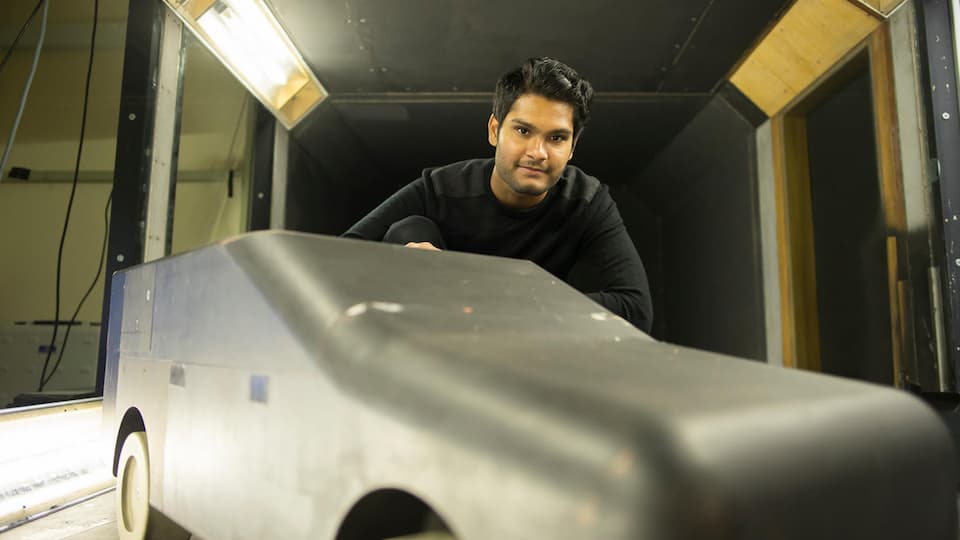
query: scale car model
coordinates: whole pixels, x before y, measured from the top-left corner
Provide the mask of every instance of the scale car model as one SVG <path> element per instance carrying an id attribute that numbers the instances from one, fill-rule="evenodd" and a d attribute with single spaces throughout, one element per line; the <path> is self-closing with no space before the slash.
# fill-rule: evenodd
<path id="1" fill-rule="evenodd" d="M 947 430 L 924 403 L 898 390 L 658 343 L 531 262 L 460 253 L 423 251 L 376 243 L 285 232 L 259 232 L 126 270 L 113 279 L 105 403 L 114 432 L 119 528 L 122 538 L 145 538 L 164 519 L 205 539 L 382 539 L 422 533 L 473 540 L 584 539 L 798 539 L 943 540 L 956 538 L 955 459 Z"/>

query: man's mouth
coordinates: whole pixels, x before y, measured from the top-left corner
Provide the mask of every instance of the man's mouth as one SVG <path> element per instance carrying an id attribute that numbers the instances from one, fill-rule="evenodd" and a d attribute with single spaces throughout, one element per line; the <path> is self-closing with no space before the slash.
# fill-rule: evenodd
<path id="1" fill-rule="evenodd" d="M 533 172 L 544 173 L 546 169 L 541 169 L 539 168 L 521 165 L 519 167 L 526 170 Z"/>

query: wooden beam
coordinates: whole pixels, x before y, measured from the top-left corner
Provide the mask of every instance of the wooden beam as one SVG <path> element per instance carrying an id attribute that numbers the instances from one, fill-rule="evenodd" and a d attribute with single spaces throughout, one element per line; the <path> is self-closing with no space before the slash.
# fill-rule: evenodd
<path id="1" fill-rule="evenodd" d="M 762 110 L 772 117 L 780 112 L 834 66 L 878 27 L 880 19 L 867 13 L 847 0 L 797 0 L 767 36 L 751 51 L 746 59 L 732 75 L 730 81 Z"/>
<path id="2" fill-rule="evenodd" d="M 820 371 L 819 325 L 817 307 L 816 272 L 806 122 L 805 117 L 777 115 L 772 120 L 772 127 L 777 210 L 782 326 L 784 350 L 784 366 Z"/>
<path id="3" fill-rule="evenodd" d="M 906 230 L 906 213 L 903 184 L 903 176 L 896 100 L 893 76 L 893 66 L 889 27 L 885 23 L 871 36 L 869 45 L 874 115 L 878 162 L 885 224 L 889 233 L 903 234 Z"/>
<path id="4" fill-rule="evenodd" d="M 783 116 L 777 115 L 771 119 L 771 134 L 775 187 L 775 204 L 776 208 L 779 284 L 780 288 L 781 326 L 783 349 L 783 367 L 797 368 L 796 348 L 795 344 L 796 336 L 794 319 L 793 292 L 789 244 L 790 232 L 786 209 L 788 197 L 786 183 L 785 150 Z"/>
<path id="5" fill-rule="evenodd" d="M 900 380 L 902 371 L 903 331 L 901 313 L 901 298 L 900 281 L 897 277 L 899 273 L 897 237 L 889 235 L 886 240 L 888 291 L 890 318 L 890 331 L 893 379 L 895 386 L 903 386 Z"/>
<path id="6" fill-rule="evenodd" d="M 889 24 L 885 23 L 871 35 L 869 45 L 873 103 L 878 165 L 884 224 L 887 236 L 888 286 L 894 384 L 903 387 L 904 360 L 914 357 L 909 337 L 913 335 L 912 306 L 908 304 L 909 296 L 903 293 L 901 285 L 909 274 L 906 229 L 906 212 L 896 99 L 893 75 L 893 63 Z"/>

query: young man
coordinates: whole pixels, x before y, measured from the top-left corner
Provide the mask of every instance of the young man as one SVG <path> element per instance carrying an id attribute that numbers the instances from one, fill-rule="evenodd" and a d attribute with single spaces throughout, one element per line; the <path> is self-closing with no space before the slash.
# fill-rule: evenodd
<path id="1" fill-rule="evenodd" d="M 502 76 L 496 86 L 492 114 L 488 122 L 488 138 L 495 151 L 495 158 L 471 160 L 424 171 L 421 177 L 400 190 L 348 230 L 343 236 L 398 243 L 421 249 L 445 249 L 531 260 L 566 282 L 574 265 L 584 268 L 598 285 L 595 290 L 582 290 L 587 296 L 648 333 L 653 319 L 646 272 L 606 186 L 574 166 L 567 165 L 588 118 L 594 89 L 570 67 L 551 58 L 533 58 Z"/>

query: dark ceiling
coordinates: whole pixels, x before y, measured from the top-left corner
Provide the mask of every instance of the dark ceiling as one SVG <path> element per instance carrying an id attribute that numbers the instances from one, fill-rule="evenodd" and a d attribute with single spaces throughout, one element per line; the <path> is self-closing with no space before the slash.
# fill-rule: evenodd
<path id="1" fill-rule="evenodd" d="M 598 92 L 591 122 L 573 161 L 608 184 L 621 182 L 635 175 L 706 103 L 724 81 L 726 75 L 787 6 L 791 0 L 667 0 L 562 2 L 537 0 L 272 0 L 271 5 L 301 52 L 332 96 L 294 131 L 295 140 L 319 161 L 344 160 L 344 144 L 330 145 L 330 140 L 346 138 L 385 177 L 379 181 L 398 185 L 411 180 L 422 168 L 472 157 L 492 156 L 484 131 L 490 108 L 490 93 L 498 76 L 530 56 L 551 55 L 571 65 L 592 83 Z"/>

